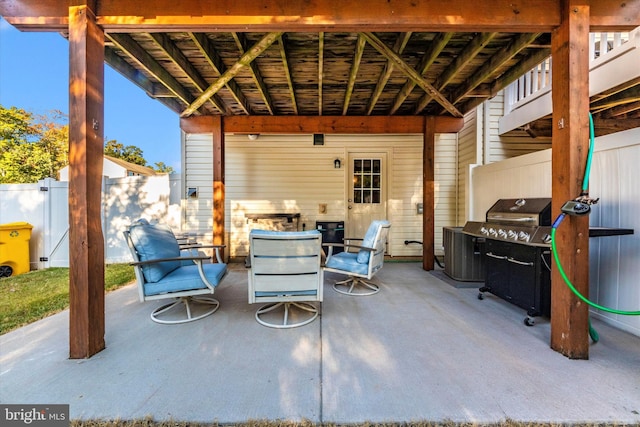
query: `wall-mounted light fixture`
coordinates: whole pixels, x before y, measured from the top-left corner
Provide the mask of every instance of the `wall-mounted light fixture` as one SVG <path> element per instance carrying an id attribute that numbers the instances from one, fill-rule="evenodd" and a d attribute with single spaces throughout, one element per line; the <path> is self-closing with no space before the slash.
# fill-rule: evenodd
<path id="1" fill-rule="evenodd" d="M 249 140 L 254 141 L 258 139 L 259 135 L 260 134 L 249 134 L 247 135 Z"/>
<path id="2" fill-rule="evenodd" d="M 334 161 L 334 168 L 336 169 L 340 169 L 341 167 L 341 162 L 340 158 L 336 158 Z"/>
<path id="3" fill-rule="evenodd" d="M 198 197 L 198 192 L 196 187 L 189 187 L 187 191 L 187 197 L 193 199 L 197 199 Z"/>

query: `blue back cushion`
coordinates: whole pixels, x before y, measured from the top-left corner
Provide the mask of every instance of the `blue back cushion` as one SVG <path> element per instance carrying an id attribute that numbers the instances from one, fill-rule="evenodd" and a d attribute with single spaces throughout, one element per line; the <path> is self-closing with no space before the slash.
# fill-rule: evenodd
<path id="1" fill-rule="evenodd" d="M 361 246 L 373 248 L 375 244 L 375 238 L 377 233 L 379 229 L 382 225 L 386 225 L 389 221 L 383 220 L 372 221 L 363 239 Z M 363 264 L 368 264 L 370 256 L 370 251 L 360 250 L 357 256 L 357 262 Z"/>
<path id="2" fill-rule="evenodd" d="M 156 224 L 155 225 L 140 223 L 130 226 L 130 232 L 131 238 L 141 261 L 152 260 L 164 258 L 180 257 L 180 251 L 179 246 L 174 234 L 168 226 Z M 153 283 L 157 282 L 171 272 L 181 266 L 181 261 L 169 261 L 152 264 L 142 266 L 142 271 L 146 281 Z"/>

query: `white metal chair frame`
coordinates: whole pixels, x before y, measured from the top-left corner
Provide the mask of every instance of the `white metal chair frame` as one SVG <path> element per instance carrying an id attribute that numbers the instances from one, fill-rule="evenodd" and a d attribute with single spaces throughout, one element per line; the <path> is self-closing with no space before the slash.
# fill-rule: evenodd
<path id="1" fill-rule="evenodd" d="M 219 307 L 219 301 L 211 296 L 215 291 L 215 285 L 210 282 L 204 270 L 204 263 L 211 261 L 213 257 L 198 252 L 202 249 L 213 249 L 218 264 L 224 265 L 219 251 L 226 245 L 204 245 L 196 243 L 179 244 L 180 251 L 188 251 L 179 257 L 160 258 L 142 261 L 131 237 L 130 231 L 126 229 L 123 233 L 132 255 L 134 261 L 130 263 L 134 268 L 138 290 L 138 295 L 141 302 L 166 299 L 174 300 L 155 309 L 149 316 L 154 322 L 162 324 L 174 324 L 190 322 L 204 318 L 214 313 Z M 185 263 L 190 261 L 195 264 L 200 279 L 206 287 L 197 289 L 191 289 L 154 295 L 146 295 L 144 287 L 147 282 L 143 273 L 143 266 L 167 262 L 177 262 L 177 261 Z M 185 312 L 185 317 L 176 319 L 163 315 L 168 314 L 183 305 Z M 194 317 L 192 304 L 206 307 L 205 311 Z M 226 276 L 226 265 L 224 274 Z"/>
<path id="2" fill-rule="evenodd" d="M 267 303 L 256 311 L 255 320 L 263 326 L 280 329 L 299 327 L 313 322 L 319 316 L 319 308 L 310 302 L 321 302 L 323 298 L 323 272 L 321 267 L 322 249 L 322 235 L 316 230 L 301 232 L 286 232 L 254 230 L 250 233 L 250 250 L 248 266 L 248 295 L 250 304 L 262 302 Z M 282 321 L 278 323 L 268 320 L 265 314 L 282 309 Z M 290 321 L 294 310 L 303 320 L 294 323 Z"/>
<path id="3" fill-rule="evenodd" d="M 350 241 L 363 241 L 363 239 L 357 238 L 345 238 L 343 244 L 335 243 L 323 243 L 323 246 L 328 247 L 328 251 L 324 269 L 326 271 L 348 275 L 347 279 L 335 282 L 333 288 L 336 292 L 347 295 L 360 296 L 374 295 L 380 291 L 380 287 L 375 283 L 371 282 L 372 277 L 383 267 L 388 234 L 391 224 L 387 221 L 374 221 L 370 227 L 378 227 L 373 240 L 373 244 L 371 247 L 353 244 Z M 359 272 L 348 269 L 348 262 L 354 263 L 356 255 L 352 250 L 369 253 L 367 266 L 365 271 Z M 332 262 L 332 257 L 341 258 L 348 258 L 345 268 L 339 268 L 336 266 L 331 266 Z M 342 247 L 346 251 L 335 254 L 333 252 L 333 247 Z"/>

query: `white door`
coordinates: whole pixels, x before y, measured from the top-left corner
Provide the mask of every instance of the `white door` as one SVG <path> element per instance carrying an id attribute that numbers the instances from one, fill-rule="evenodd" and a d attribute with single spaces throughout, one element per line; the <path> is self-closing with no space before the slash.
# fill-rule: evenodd
<path id="1" fill-rule="evenodd" d="M 345 236 L 355 238 L 363 238 L 372 220 L 386 219 L 387 192 L 386 188 L 387 176 L 387 154 L 378 152 L 349 152 L 349 165 L 347 203 L 347 216 Z"/>

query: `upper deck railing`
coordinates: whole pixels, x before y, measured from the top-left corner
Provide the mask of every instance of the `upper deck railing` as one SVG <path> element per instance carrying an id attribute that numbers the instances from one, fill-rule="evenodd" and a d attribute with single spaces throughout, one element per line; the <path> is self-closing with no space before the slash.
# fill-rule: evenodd
<path id="1" fill-rule="evenodd" d="M 505 115 L 535 99 L 551 90 L 551 69 L 552 59 L 551 55 L 525 74 L 504 89 L 504 111 Z M 629 41 L 640 39 L 640 26 L 631 32 L 613 33 L 590 33 L 590 71 L 628 50 Z"/>

